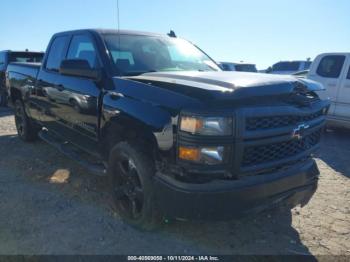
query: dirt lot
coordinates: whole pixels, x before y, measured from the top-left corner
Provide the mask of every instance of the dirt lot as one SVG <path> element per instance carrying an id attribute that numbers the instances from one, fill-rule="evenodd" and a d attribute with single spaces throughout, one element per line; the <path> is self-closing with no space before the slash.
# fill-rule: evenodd
<path id="1" fill-rule="evenodd" d="M 259 215 L 229 222 L 211 223 L 173 223 L 163 226 L 158 232 L 146 233 L 137 231 L 122 222 L 118 216 L 110 210 L 105 178 L 94 177 L 72 161 L 64 157 L 53 148 L 40 141 L 33 144 L 26 144 L 17 139 L 12 114 L 8 111 L 0 108 L 0 254 L 197 254 L 201 253 L 220 254 L 310 254 L 314 255 L 331 254 L 350 254 L 350 131 L 328 131 L 322 144 L 322 148 L 317 160 L 321 171 L 321 178 L 318 191 L 310 203 L 304 208 L 296 208 L 291 212 L 283 209 L 265 212 Z"/>

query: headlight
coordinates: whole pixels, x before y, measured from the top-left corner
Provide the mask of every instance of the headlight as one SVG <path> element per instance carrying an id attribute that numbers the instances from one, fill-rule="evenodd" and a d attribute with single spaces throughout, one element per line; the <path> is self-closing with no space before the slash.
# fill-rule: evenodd
<path id="1" fill-rule="evenodd" d="M 233 134 L 233 119 L 229 117 L 202 117 L 186 116 L 182 116 L 180 124 L 180 130 L 193 134 L 203 135 L 210 136 L 229 136 Z"/>
<path id="2" fill-rule="evenodd" d="M 202 148 L 192 147 L 180 146 L 179 149 L 179 158 L 183 160 L 199 163 L 204 164 L 213 165 L 217 165 L 225 163 L 226 159 L 227 151 L 224 146 L 214 147 L 200 147 Z"/>

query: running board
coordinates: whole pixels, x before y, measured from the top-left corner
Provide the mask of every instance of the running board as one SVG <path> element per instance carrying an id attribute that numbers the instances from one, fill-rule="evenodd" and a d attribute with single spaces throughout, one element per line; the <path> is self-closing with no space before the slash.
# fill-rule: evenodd
<path id="1" fill-rule="evenodd" d="M 53 146 L 66 156 L 72 159 L 95 175 L 100 176 L 106 176 L 106 168 L 102 162 L 95 158 L 97 163 L 93 163 L 87 159 L 84 158 L 83 155 L 87 155 L 87 153 L 78 148 L 69 142 L 63 141 L 55 135 L 44 129 L 39 132 L 38 136 L 44 141 Z M 90 155 L 87 157 L 91 158 L 94 157 Z"/>

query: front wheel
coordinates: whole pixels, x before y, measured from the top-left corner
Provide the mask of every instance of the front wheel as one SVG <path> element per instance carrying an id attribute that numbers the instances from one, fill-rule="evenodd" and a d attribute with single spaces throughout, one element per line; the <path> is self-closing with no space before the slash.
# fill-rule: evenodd
<path id="1" fill-rule="evenodd" d="M 126 142 L 121 142 L 112 149 L 110 154 L 108 171 L 113 199 L 113 203 L 116 210 L 123 219 L 128 223 L 140 229 L 147 230 L 153 230 L 159 223 L 159 218 L 158 211 L 155 206 L 153 178 L 155 172 L 154 163 L 150 157 L 137 146 L 133 146 Z"/>
<path id="2" fill-rule="evenodd" d="M 20 100 L 16 100 L 15 103 L 15 122 L 18 135 L 22 140 L 26 142 L 30 142 L 36 140 L 39 129 L 35 126 L 27 115 L 25 111 L 24 105 L 22 101 Z"/>

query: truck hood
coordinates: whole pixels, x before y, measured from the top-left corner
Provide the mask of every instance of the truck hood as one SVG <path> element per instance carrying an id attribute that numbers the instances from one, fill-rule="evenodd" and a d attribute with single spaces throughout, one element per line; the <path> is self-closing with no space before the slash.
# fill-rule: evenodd
<path id="1" fill-rule="evenodd" d="M 316 82 L 308 79 L 298 79 L 292 76 L 253 73 L 239 72 L 227 72 L 222 71 L 218 72 L 172 72 L 148 73 L 133 77 L 128 77 L 128 79 L 164 88 L 170 89 L 175 92 L 185 93 L 186 95 L 207 97 L 219 99 L 238 99 L 265 96 L 273 96 L 293 93 L 297 88 L 301 88 L 305 91 L 317 91 L 324 90 L 322 84 Z"/>

